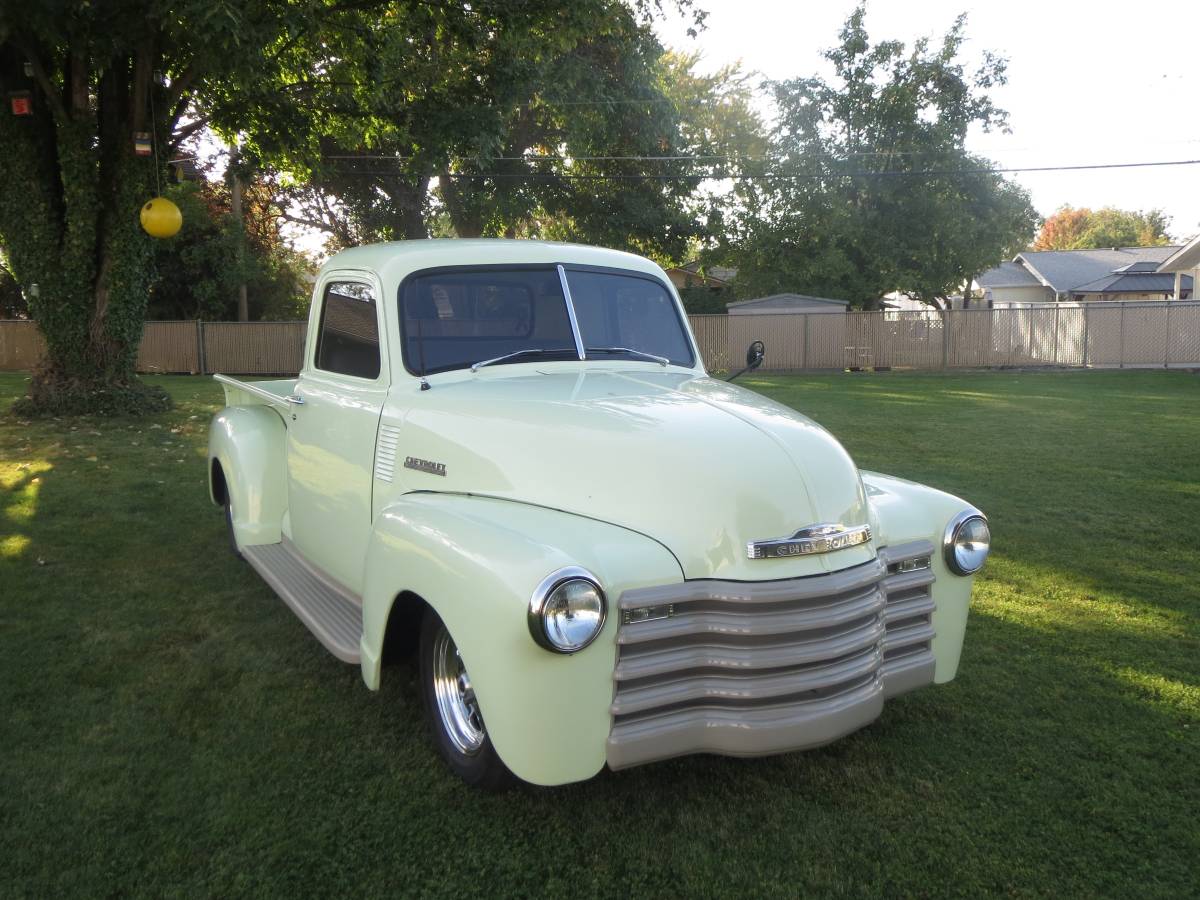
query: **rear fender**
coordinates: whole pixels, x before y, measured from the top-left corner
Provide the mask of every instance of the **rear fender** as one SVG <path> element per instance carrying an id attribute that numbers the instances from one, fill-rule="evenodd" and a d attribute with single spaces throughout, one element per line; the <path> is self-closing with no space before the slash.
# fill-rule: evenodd
<path id="1" fill-rule="evenodd" d="M 256 405 L 223 408 L 212 420 L 209 435 L 208 470 L 210 499 L 219 505 L 221 501 L 214 483 L 214 463 L 219 463 L 231 508 L 235 537 L 239 547 L 280 542 L 283 517 L 287 509 L 286 449 L 286 428 L 278 413 L 269 407 Z"/>
<path id="2" fill-rule="evenodd" d="M 367 553 L 361 653 L 364 680 L 371 689 L 378 689 L 383 641 L 393 600 L 404 591 L 415 593 L 431 605 L 447 626 L 468 669 L 491 740 L 504 763 L 520 778 L 538 784 L 558 784 L 589 778 L 604 766 L 613 690 L 617 621 L 616 602 L 625 589 L 682 581 L 682 572 L 675 557 L 656 541 L 626 529 L 558 511 L 507 501 L 450 494 L 410 493 L 381 510 Z M 607 595 L 608 617 L 600 635 L 586 649 L 571 655 L 555 654 L 534 644 L 526 617 L 533 591 L 547 575 L 566 566 L 581 566 L 596 576 Z"/>

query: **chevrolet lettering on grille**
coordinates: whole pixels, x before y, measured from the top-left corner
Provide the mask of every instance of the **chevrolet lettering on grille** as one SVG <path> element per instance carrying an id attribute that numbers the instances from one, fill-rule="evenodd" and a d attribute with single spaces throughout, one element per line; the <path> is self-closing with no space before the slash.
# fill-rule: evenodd
<path id="1" fill-rule="evenodd" d="M 759 541 L 747 542 L 747 556 L 751 559 L 783 558 L 826 553 L 866 543 L 871 539 L 871 528 L 867 525 L 848 528 L 840 524 L 822 524 L 805 527 L 790 537 Z"/>

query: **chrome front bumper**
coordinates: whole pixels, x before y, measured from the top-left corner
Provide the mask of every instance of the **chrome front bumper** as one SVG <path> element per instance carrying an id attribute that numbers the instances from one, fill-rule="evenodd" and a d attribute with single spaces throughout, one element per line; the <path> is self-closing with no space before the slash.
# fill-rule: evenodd
<path id="1" fill-rule="evenodd" d="M 696 752 L 757 756 L 821 746 L 865 726 L 880 715 L 884 700 L 934 681 L 932 568 L 912 566 L 933 556 L 933 543 L 921 541 L 880 550 L 875 561 L 839 572 L 805 578 L 765 582 L 696 581 L 624 592 L 619 601 L 618 655 L 607 760 L 613 770 Z"/>

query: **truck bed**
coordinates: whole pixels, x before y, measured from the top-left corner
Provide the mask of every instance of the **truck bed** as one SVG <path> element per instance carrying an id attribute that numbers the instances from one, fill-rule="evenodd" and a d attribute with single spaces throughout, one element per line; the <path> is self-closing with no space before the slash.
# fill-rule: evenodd
<path id="1" fill-rule="evenodd" d="M 223 385 L 226 406 L 268 405 L 285 410 L 289 407 L 285 399 L 294 392 L 298 379 L 287 379 L 252 381 L 242 381 L 226 375 L 215 374 L 214 379 Z"/>

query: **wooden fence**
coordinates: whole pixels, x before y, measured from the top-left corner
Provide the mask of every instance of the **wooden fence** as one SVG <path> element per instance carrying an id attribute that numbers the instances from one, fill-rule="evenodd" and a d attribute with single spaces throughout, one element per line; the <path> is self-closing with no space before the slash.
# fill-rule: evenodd
<path id="1" fill-rule="evenodd" d="M 767 349 L 764 370 L 841 370 L 853 368 L 899 368 L 922 369 L 1024 367 L 1200 367 L 1200 303 L 1171 301 L 1150 303 L 1064 304 L 1037 308 L 954 310 L 943 313 L 898 311 L 689 317 L 709 369 L 740 365 L 750 341 L 763 340 Z M 724 357 L 718 354 L 723 337 Z"/>
<path id="2" fill-rule="evenodd" d="M 895 311 L 838 313 L 689 316 L 706 367 L 716 372 L 740 366 L 750 341 L 763 340 L 767 349 L 764 370 L 839 370 L 851 368 L 899 368 L 930 369 L 1029 366 L 1088 367 L 1200 367 L 1200 302 L 1061 305 L 1027 309 L 957 310 L 944 313 Z M 207 323 L 195 321 L 147 322 L 138 357 L 138 370 L 150 373 L 294 374 L 301 365 L 306 322 Z M 33 322 L 0 319 L 0 371 L 28 371 L 44 354 L 44 343 Z"/>

